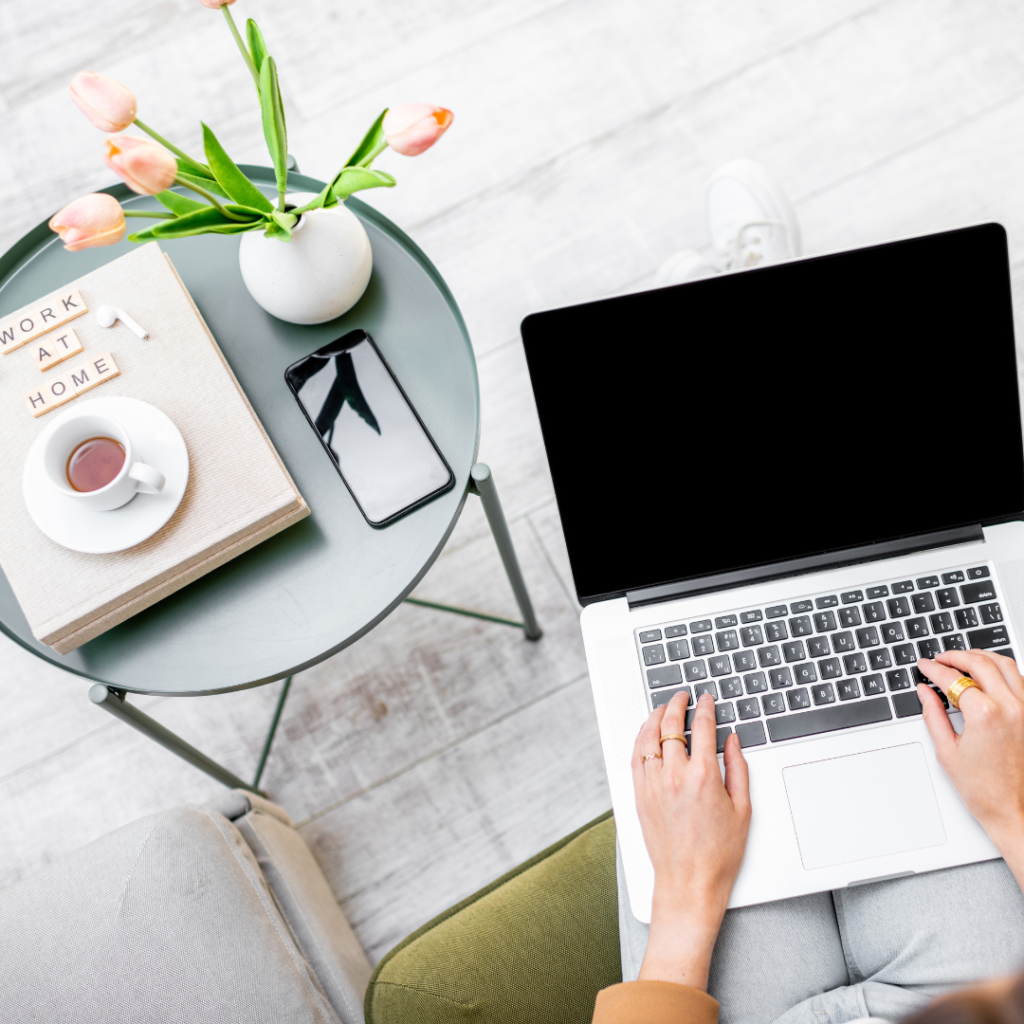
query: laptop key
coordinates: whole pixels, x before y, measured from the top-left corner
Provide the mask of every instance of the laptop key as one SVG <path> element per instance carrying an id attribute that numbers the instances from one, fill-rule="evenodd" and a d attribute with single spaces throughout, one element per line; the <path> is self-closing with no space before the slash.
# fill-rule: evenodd
<path id="1" fill-rule="evenodd" d="M 666 656 L 664 647 L 660 644 L 642 648 L 644 663 L 646 666 L 650 666 L 660 664 L 666 662 Z"/>
<path id="2" fill-rule="evenodd" d="M 810 634 L 812 631 L 811 622 L 809 616 L 804 615 L 789 620 L 789 624 L 790 632 L 793 637 L 798 637 Z"/>
<path id="3" fill-rule="evenodd" d="M 786 616 L 788 610 L 786 605 L 777 605 L 766 608 L 765 615 L 767 619 L 773 619 Z"/>
<path id="4" fill-rule="evenodd" d="M 662 633 L 660 629 L 651 630 L 640 632 L 639 637 L 641 644 L 651 643 L 662 639 Z"/>
<path id="5" fill-rule="evenodd" d="M 736 707 L 740 720 L 745 720 L 753 718 L 758 718 L 761 714 L 759 702 L 756 697 L 749 697 L 736 701 Z"/>
<path id="6" fill-rule="evenodd" d="M 793 670 L 798 684 L 809 684 L 817 681 L 817 672 L 814 664 L 809 662 L 794 666 Z"/>
<path id="7" fill-rule="evenodd" d="M 987 625 L 1004 621 L 999 603 L 980 606 L 981 619 L 983 623 Z"/>
<path id="8" fill-rule="evenodd" d="M 979 624 L 976 608 L 966 608 L 957 610 L 954 614 L 957 622 L 958 629 L 966 629 L 978 626 Z"/>
<path id="9" fill-rule="evenodd" d="M 985 629 L 968 632 L 967 637 L 968 647 L 973 648 L 984 649 L 1005 646 L 1009 644 L 1009 638 L 1005 626 L 1001 625 Z"/>
<path id="10" fill-rule="evenodd" d="M 838 599 L 836 595 L 829 595 L 831 596 L 820 597 L 815 600 L 815 604 L 818 609 L 823 609 L 835 607 L 839 604 Z"/>
<path id="11" fill-rule="evenodd" d="M 964 584 L 960 588 L 964 604 L 972 604 L 984 601 L 989 601 L 995 599 L 996 595 L 994 585 L 990 580 L 982 581 L 984 582 Z"/>
<path id="12" fill-rule="evenodd" d="M 689 703 L 692 704 L 692 694 L 689 687 L 681 687 L 673 689 L 666 689 L 656 690 L 652 695 L 652 708 L 656 708 L 668 703 L 677 693 L 686 692 L 690 699 Z"/>
<path id="13" fill-rule="evenodd" d="M 892 699 L 897 718 L 904 718 L 921 715 L 922 711 L 920 701 L 916 692 L 901 694 L 895 694 Z"/>
<path id="14" fill-rule="evenodd" d="M 835 653 L 840 654 L 855 650 L 854 638 L 852 632 L 841 632 L 835 634 L 832 638 L 832 645 Z"/>
<path id="15" fill-rule="evenodd" d="M 814 615 L 814 621 L 817 632 L 822 633 L 832 631 L 838 629 L 834 612 L 828 611 L 818 613 Z"/>
<path id="16" fill-rule="evenodd" d="M 890 671 L 886 673 L 886 677 L 890 691 L 909 689 L 911 685 L 909 672 L 903 668 L 899 668 Z"/>
<path id="17" fill-rule="evenodd" d="M 859 603 L 864 600 L 863 592 L 859 590 L 846 592 L 841 595 L 841 600 L 843 604 Z"/>
<path id="18" fill-rule="evenodd" d="M 766 636 L 769 642 L 777 642 L 787 639 L 789 635 L 785 621 L 766 622 L 765 629 Z"/>
<path id="19" fill-rule="evenodd" d="M 715 619 L 715 629 L 724 629 L 735 626 L 738 624 L 737 616 L 733 614 L 730 615 L 720 616 Z"/>
<path id="20" fill-rule="evenodd" d="M 795 615 L 813 610 L 813 603 L 808 600 L 806 601 L 802 601 L 791 604 L 790 608 L 791 614 Z"/>
<path id="21" fill-rule="evenodd" d="M 695 636 L 691 638 L 692 649 L 695 655 L 704 656 L 715 653 L 714 644 L 713 640 L 711 636 Z"/>
<path id="22" fill-rule="evenodd" d="M 916 579 L 916 585 L 919 590 L 934 588 L 939 586 L 939 580 L 938 576 L 933 575 Z"/>
<path id="23" fill-rule="evenodd" d="M 929 635 L 929 631 L 927 623 L 924 617 L 908 619 L 906 623 L 907 637 L 914 639 Z"/>
<path id="24" fill-rule="evenodd" d="M 770 720 L 768 726 L 770 738 L 775 742 L 804 737 L 861 725 L 870 724 L 891 720 L 892 716 L 888 698 L 884 696 L 876 699 L 844 703 Z"/>
<path id="25" fill-rule="evenodd" d="M 683 668 L 687 682 L 695 682 L 707 678 L 706 663 L 702 660 L 696 660 L 684 663 Z"/>
<path id="26" fill-rule="evenodd" d="M 931 593 L 923 593 L 921 594 L 916 594 L 911 598 L 915 614 L 924 614 L 935 610 L 934 600 Z"/>
<path id="27" fill-rule="evenodd" d="M 913 644 L 909 644 L 900 645 L 893 648 L 893 654 L 896 665 L 906 665 L 916 663 L 917 657 Z"/>
<path id="28" fill-rule="evenodd" d="M 735 671 L 740 672 L 756 669 L 757 665 L 754 651 L 741 651 L 733 655 L 733 660 Z"/>
<path id="29" fill-rule="evenodd" d="M 780 665 L 781 659 L 778 646 L 768 646 L 757 650 L 758 661 L 761 668 L 765 668 Z"/>
<path id="30" fill-rule="evenodd" d="M 790 710 L 802 710 L 810 707 L 811 705 L 809 694 L 807 688 L 799 688 L 787 693 L 787 699 Z"/>
<path id="31" fill-rule="evenodd" d="M 1016 660 L 1012 648 L 1004 648 L 993 651 L 995 653 L 1007 657 L 1013 660 Z"/>
<path id="32" fill-rule="evenodd" d="M 780 692 L 773 694 L 769 694 L 761 698 L 763 710 L 766 716 L 775 715 L 782 713 L 786 710 L 783 696 Z"/>
<path id="33" fill-rule="evenodd" d="M 871 669 L 876 670 L 887 668 L 892 664 L 889 652 L 885 647 L 878 650 L 873 650 L 869 652 L 869 661 Z"/>
<path id="34" fill-rule="evenodd" d="M 908 580 L 892 584 L 891 587 L 892 593 L 895 594 L 910 592 L 914 590 L 913 582 Z"/>
<path id="35" fill-rule="evenodd" d="M 958 606 L 960 604 L 958 592 L 954 586 L 949 588 L 936 591 L 936 597 L 940 608 L 950 608 Z"/>
<path id="36" fill-rule="evenodd" d="M 864 605 L 864 618 L 867 623 L 872 623 L 884 620 L 886 617 L 884 606 L 881 601 Z"/>
<path id="37" fill-rule="evenodd" d="M 784 659 L 788 663 L 805 660 L 806 656 L 803 642 L 799 641 L 792 641 L 781 645 Z"/>
<path id="38" fill-rule="evenodd" d="M 859 609 L 856 607 L 840 608 L 839 615 L 840 624 L 845 628 L 850 628 L 861 625 L 861 617 Z"/>
<path id="39" fill-rule="evenodd" d="M 883 586 L 868 588 L 867 591 L 867 596 L 869 600 L 873 600 L 879 598 L 887 597 L 889 593 L 888 587 L 883 585 Z"/>
<path id="40" fill-rule="evenodd" d="M 687 635 L 687 627 L 684 625 L 673 625 L 665 628 L 665 638 L 671 638 L 678 637 Z"/>
<path id="41" fill-rule="evenodd" d="M 857 641 L 860 648 L 864 648 L 876 646 L 880 643 L 878 632 L 876 628 L 872 626 L 859 629 L 856 632 Z"/>
<path id="42" fill-rule="evenodd" d="M 740 633 L 740 638 L 744 647 L 756 646 L 764 643 L 762 627 L 759 625 L 741 628 Z"/>
<path id="43" fill-rule="evenodd" d="M 715 638 L 719 652 L 734 650 L 739 648 L 739 639 L 736 630 L 731 629 L 723 632 L 716 633 Z"/>
<path id="44" fill-rule="evenodd" d="M 710 694 L 714 700 L 718 699 L 717 685 L 713 682 L 704 682 L 694 686 L 695 701 L 706 693 Z"/>
<path id="45" fill-rule="evenodd" d="M 990 572 L 987 566 L 982 566 L 973 568 L 967 570 L 967 577 L 971 580 L 989 577 Z"/>
<path id="46" fill-rule="evenodd" d="M 886 603 L 890 617 L 894 619 L 907 617 L 912 614 L 909 599 L 903 597 L 899 598 L 890 598 Z"/>
<path id="47" fill-rule="evenodd" d="M 844 679 L 836 684 L 837 694 L 840 701 L 846 701 L 855 699 L 860 697 L 860 688 L 856 679 Z"/>
<path id="48" fill-rule="evenodd" d="M 867 662 L 864 653 L 857 652 L 853 654 L 845 655 L 843 659 L 846 672 L 849 675 L 861 674 L 867 672 Z"/>
<path id="49" fill-rule="evenodd" d="M 823 680 L 837 678 L 843 674 L 843 670 L 839 658 L 832 658 L 818 662 L 818 667 L 820 676 Z"/>
<path id="50" fill-rule="evenodd" d="M 808 648 L 810 652 L 810 657 L 815 658 L 826 656 L 832 653 L 829 642 L 828 636 L 812 637 L 808 642 Z"/>
<path id="51" fill-rule="evenodd" d="M 731 726 L 721 726 L 716 731 L 716 735 L 717 753 L 722 753 L 725 748 L 725 744 L 728 737 L 733 731 Z"/>
<path id="52" fill-rule="evenodd" d="M 901 641 L 905 638 L 903 632 L 902 625 L 898 622 L 887 622 L 881 628 L 881 633 L 883 642 L 889 644 Z"/>
<path id="53" fill-rule="evenodd" d="M 670 664 L 660 668 L 653 668 L 647 671 L 648 687 L 653 688 L 667 686 L 681 683 L 683 680 L 679 665 Z"/>
<path id="54" fill-rule="evenodd" d="M 865 696 L 870 696 L 884 694 L 885 690 L 883 677 L 879 674 L 871 674 L 861 678 L 861 685 Z"/>
<path id="55" fill-rule="evenodd" d="M 966 650 L 966 644 L 962 634 L 958 633 L 942 637 L 943 651 L 956 650 Z"/>
<path id="56" fill-rule="evenodd" d="M 764 672 L 756 672 L 744 676 L 743 679 L 745 688 L 747 693 L 751 694 L 763 692 L 768 689 L 768 685 Z"/>
<path id="57" fill-rule="evenodd" d="M 811 688 L 812 697 L 815 705 L 821 705 L 834 703 L 836 698 L 833 686 L 829 683 L 820 684 Z"/>
<path id="58" fill-rule="evenodd" d="M 931 638 L 918 642 L 918 653 L 921 658 L 932 660 L 942 651 L 942 647 L 938 638 Z"/>
<path id="59" fill-rule="evenodd" d="M 759 610 L 751 610 L 740 613 L 740 622 L 745 623 L 758 622 L 762 620 L 762 612 Z"/>
<path id="60" fill-rule="evenodd" d="M 740 742 L 741 747 L 764 745 L 767 741 L 765 734 L 763 724 L 759 721 L 737 725 L 735 730 Z"/>
<path id="61" fill-rule="evenodd" d="M 793 685 L 793 679 L 789 667 L 784 667 L 773 669 L 768 672 L 772 689 L 777 689 L 789 687 Z"/>
<path id="62" fill-rule="evenodd" d="M 690 628 L 691 635 L 697 633 L 710 632 L 712 628 L 712 624 L 710 619 L 705 619 L 691 623 Z"/>
<path id="63" fill-rule="evenodd" d="M 954 628 L 952 616 L 947 612 L 939 612 L 929 617 L 933 633 L 938 634 L 952 632 Z"/>
<path id="64" fill-rule="evenodd" d="M 710 674 L 714 677 L 728 675 L 732 670 L 731 662 L 728 655 L 721 655 L 709 658 L 708 663 Z"/>
<path id="65" fill-rule="evenodd" d="M 670 641 L 667 645 L 669 661 L 676 661 L 688 659 L 690 656 L 690 651 L 688 641 L 684 640 Z"/>
<path id="66" fill-rule="evenodd" d="M 719 689 L 723 698 L 731 698 L 740 697 L 744 694 L 741 682 L 738 676 L 726 679 L 719 680 Z"/>
<path id="67" fill-rule="evenodd" d="M 735 710 L 734 706 L 731 702 L 717 703 L 715 708 L 716 724 L 722 725 L 735 721 Z"/>
<path id="68" fill-rule="evenodd" d="M 945 585 L 964 582 L 965 578 L 963 571 L 953 571 L 953 572 L 942 574 L 942 583 Z"/>

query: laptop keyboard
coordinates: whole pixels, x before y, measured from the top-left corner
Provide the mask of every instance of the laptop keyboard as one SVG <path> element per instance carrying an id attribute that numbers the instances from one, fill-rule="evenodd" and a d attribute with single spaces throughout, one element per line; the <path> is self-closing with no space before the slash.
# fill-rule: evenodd
<path id="1" fill-rule="evenodd" d="M 910 580 L 894 580 L 852 591 L 815 595 L 785 604 L 745 608 L 711 618 L 692 618 L 634 632 L 653 710 L 684 689 L 690 696 L 685 725 L 688 741 L 694 701 L 707 691 L 716 701 L 718 752 L 722 752 L 727 736 L 735 730 L 743 747 L 757 747 L 863 725 L 883 723 L 922 714 L 915 684 L 929 681 L 915 668 L 918 657 L 931 658 L 941 651 L 979 648 L 1014 657 L 1000 600 L 988 565 L 954 569 Z M 948 710 L 946 697 L 933 686 Z"/>

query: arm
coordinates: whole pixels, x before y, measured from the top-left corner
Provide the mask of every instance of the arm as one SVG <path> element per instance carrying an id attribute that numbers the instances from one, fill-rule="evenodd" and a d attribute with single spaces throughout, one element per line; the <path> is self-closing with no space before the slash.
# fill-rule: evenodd
<path id="1" fill-rule="evenodd" d="M 718 1004 L 705 994 L 712 952 L 735 879 L 743 858 L 751 815 L 747 769 L 737 735 L 730 735 L 724 751 L 726 771 L 724 784 L 717 760 L 714 700 L 706 695 L 698 702 L 692 724 L 691 755 L 679 739 L 660 741 L 661 736 L 683 735 L 687 695 L 681 691 L 665 706 L 654 711 L 642 728 L 634 746 L 632 766 L 638 814 L 655 875 L 650 936 L 638 983 L 607 988 L 598 997 L 593 1024 L 671 1021 L 675 1024 L 715 1024 Z"/>
<path id="2" fill-rule="evenodd" d="M 960 676 L 969 675 L 980 687 L 965 689 L 958 701 L 964 720 L 963 733 L 957 736 L 937 695 L 922 683 L 917 689 L 926 725 L 936 747 L 937 758 L 969 810 L 981 824 L 1006 861 L 1019 886 L 1024 890 L 1024 681 L 1013 659 L 980 651 L 950 651 L 917 663 L 920 670 L 945 693 Z"/>

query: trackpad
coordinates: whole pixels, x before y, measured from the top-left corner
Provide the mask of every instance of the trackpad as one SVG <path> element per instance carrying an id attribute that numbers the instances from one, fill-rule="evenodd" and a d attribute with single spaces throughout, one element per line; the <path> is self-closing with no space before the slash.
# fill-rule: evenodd
<path id="1" fill-rule="evenodd" d="M 804 869 L 813 869 L 941 845 L 946 839 L 925 755 L 919 742 L 788 767 L 782 770 Z"/>

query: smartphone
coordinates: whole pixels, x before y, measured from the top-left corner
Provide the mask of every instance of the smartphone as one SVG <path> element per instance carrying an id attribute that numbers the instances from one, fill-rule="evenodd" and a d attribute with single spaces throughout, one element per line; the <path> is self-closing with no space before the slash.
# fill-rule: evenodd
<path id="1" fill-rule="evenodd" d="M 371 336 L 364 330 L 355 330 L 290 365 L 285 372 L 285 380 L 369 525 L 381 527 L 453 487 L 454 475 Z"/>

